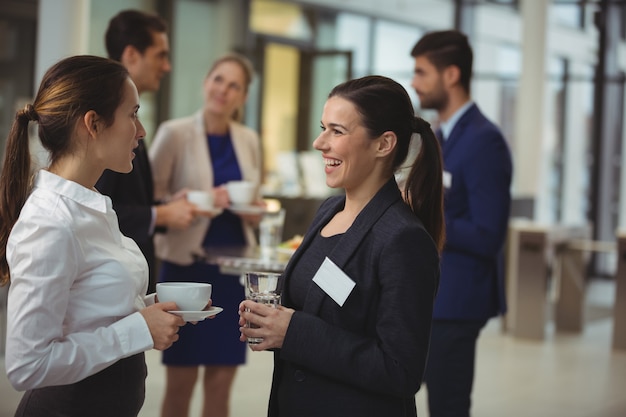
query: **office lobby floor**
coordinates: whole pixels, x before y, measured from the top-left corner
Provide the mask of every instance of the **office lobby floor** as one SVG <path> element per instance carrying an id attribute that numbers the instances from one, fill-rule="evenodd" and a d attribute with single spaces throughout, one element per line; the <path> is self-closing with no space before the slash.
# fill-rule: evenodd
<path id="1" fill-rule="evenodd" d="M 528 416 L 551 417 L 626 417 L 626 351 L 613 351 L 611 347 L 612 329 L 611 307 L 614 299 L 614 286 L 612 281 L 594 280 L 587 288 L 585 328 L 582 334 L 556 333 L 549 320 L 546 326 L 546 338 L 542 341 L 521 340 L 502 332 L 500 319 L 491 320 L 484 330 L 479 340 L 472 414 L 476 417 L 524 417 Z M 231 400 L 231 417 L 250 417 L 265 416 L 272 368 L 272 355 L 268 352 L 248 352 L 248 363 L 238 371 Z M 158 417 L 161 397 L 164 386 L 164 369 L 160 364 L 160 352 L 152 351 L 147 354 L 149 374 L 147 381 L 147 398 L 140 417 Z M 2 359 L 0 367 L 0 417 L 11 417 L 22 394 L 14 391 L 7 381 Z M 417 394 L 418 415 L 426 417 L 425 389 Z M 198 417 L 201 406 L 199 390 L 195 393 L 190 417 Z"/>

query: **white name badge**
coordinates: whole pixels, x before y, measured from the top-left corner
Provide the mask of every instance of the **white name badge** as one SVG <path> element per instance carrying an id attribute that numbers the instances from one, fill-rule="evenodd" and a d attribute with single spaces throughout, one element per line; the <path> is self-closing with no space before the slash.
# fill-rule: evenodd
<path id="1" fill-rule="evenodd" d="M 452 183 L 452 175 L 451 173 L 447 171 L 443 171 L 443 176 L 442 181 L 444 188 L 450 188 Z"/>
<path id="2" fill-rule="evenodd" d="M 356 284 L 352 279 L 327 257 L 326 258 L 314 276 L 313 281 L 340 306 L 342 306 Z"/>

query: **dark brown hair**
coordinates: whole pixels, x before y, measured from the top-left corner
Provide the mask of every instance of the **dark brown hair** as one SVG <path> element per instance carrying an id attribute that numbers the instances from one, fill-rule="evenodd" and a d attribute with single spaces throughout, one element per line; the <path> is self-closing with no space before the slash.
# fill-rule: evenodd
<path id="1" fill-rule="evenodd" d="M 417 132 L 421 138 L 420 150 L 411 168 L 405 187 L 405 198 L 414 213 L 422 222 L 434 241 L 439 251 L 442 250 L 445 238 L 445 224 L 443 212 L 443 186 L 442 181 L 443 165 L 440 146 L 428 122 L 414 115 L 412 103 L 405 89 L 398 83 L 388 78 L 380 76 L 367 76 L 362 78 L 351 80 L 337 86 L 330 92 L 329 97 L 338 96 L 351 102 L 360 114 L 364 126 L 372 138 L 378 137 L 388 130 L 394 132 L 397 138 L 397 144 L 391 167 L 390 175 L 400 167 L 407 157 L 412 134 Z"/>
<path id="2" fill-rule="evenodd" d="M 96 56 L 83 55 L 67 58 L 52 66 L 45 74 L 33 103 L 18 111 L 7 139 L 4 164 L 0 176 L 0 286 L 9 282 L 9 272 L 6 255 L 6 248 L 9 235 L 29 194 L 31 186 L 31 160 L 28 133 L 29 121 L 37 122 L 39 138 L 44 148 L 48 150 L 51 163 L 72 151 L 74 131 L 77 121 L 91 110 L 95 111 L 104 122 L 105 126 L 113 125 L 115 112 L 123 97 L 123 85 L 129 75 L 126 69 L 116 61 Z"/>
<path id="3" fill-rule="evenodd" d="M 411 52 L 412 57 L 424 56 L 440 71 L 450 66 L 458 66 L 460 73 L 460 82 L 468 94 L 470 93 L 470 84 L 472 75 L 473 57 L 473 52 L 466 35 L 456 30 L 446 30 L 427 33 L 415 44 Z"/>
<path id="4" fill-rule="evenodd" d="M 126 46 L 132 46 L 142 54 L 153 44 L 153 33 L 166 33 L 168 28 L 166 22 L 160 17 L 156 15 L 147 13 L 137 10 L 125 10 L 120 12 L 110 20 L 105 36 L 105 44 L 109 58 L 119 61 Z"/>

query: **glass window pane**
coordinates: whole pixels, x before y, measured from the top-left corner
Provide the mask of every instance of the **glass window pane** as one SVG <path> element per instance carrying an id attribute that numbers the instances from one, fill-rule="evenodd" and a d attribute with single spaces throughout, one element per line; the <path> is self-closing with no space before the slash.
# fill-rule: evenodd
<path id="1" fill-rule="evenodd" d="M 387 21 L 381 20 L 376 22 L 375 27 L 375 35 L 373 47 L 373 72 L 377 74 L 384 75 L 396 79 L 400 77 L 406 77 L 407 73 L 412 74 L 414 60 L 411 56 L 410 53 L 414 45 L 422 35 L 423 31 L 413 25 L 408 25 Z"/>
<path id="2" fill-rule="evenodd" d="M 338 49 L 345 50 L 351 50 L 353 53 L 353 77 L 359 77 L 365 75 L 369 72 L 370 48 L 370 43 L 371 19 L 365 17 L 347 13 L 340 13 L 337 18 L 337 39 L 336 41 Z"/>
<path id="3" fill-rule="evenodd" d="M 287 4 L 283 2 L 267 0 L 255 0 L 251 2 L 250 13 L 250 29 L 254 32 L 281 36 L 292 39 L 303 40 L 310 40 L 312 37 L 312 31 L 309 23 L 300 7 L 295 4 Z"/>

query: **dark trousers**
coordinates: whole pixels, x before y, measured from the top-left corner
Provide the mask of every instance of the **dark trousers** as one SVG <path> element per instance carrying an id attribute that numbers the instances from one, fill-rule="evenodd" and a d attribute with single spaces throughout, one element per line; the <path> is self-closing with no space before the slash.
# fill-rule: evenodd
<path id="1" fill-rule="evenodd" d="M 102 371 L 74 384 L 47 387 L 26 391 L 23 396 L 14 417 L 137 417 L 145 398 L 145 379 L 147 375 L 144 352 L 130 357 L 120 360 Z"/>
<path id="2" fill-rule="evenodd" d="M 470 417 L 471 396 L 474 373 L 475 351 L 477 338 L 486 321 L 434 320 L 432 325 L 431 340 L 425 375 L 428 397 L 428 404 L 430 417 Z"/>

